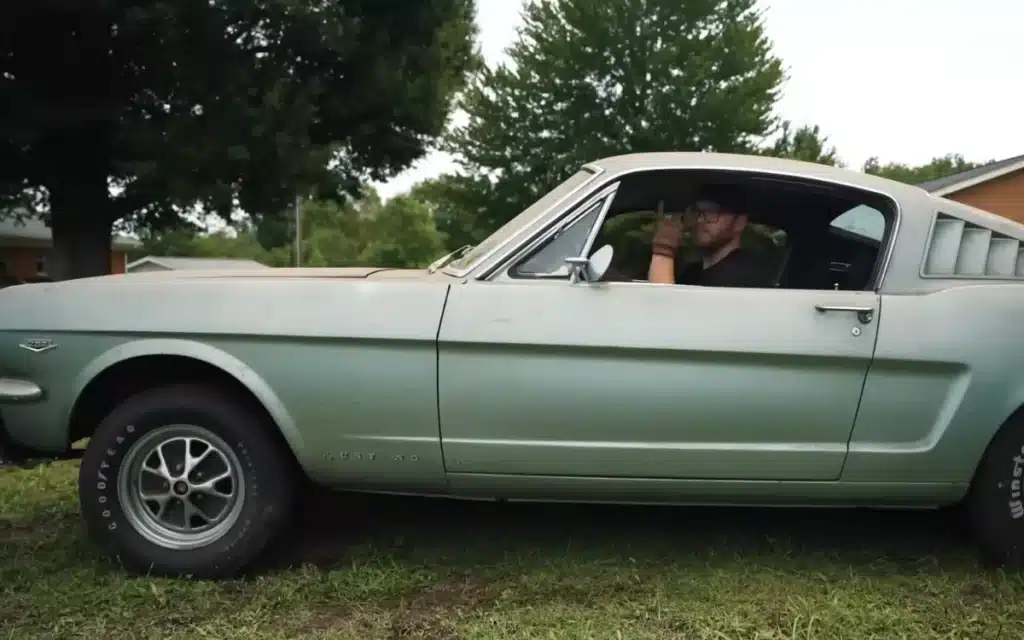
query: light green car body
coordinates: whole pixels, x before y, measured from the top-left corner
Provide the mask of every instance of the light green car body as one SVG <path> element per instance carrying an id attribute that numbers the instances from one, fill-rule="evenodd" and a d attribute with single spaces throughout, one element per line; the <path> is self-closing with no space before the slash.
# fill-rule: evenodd
<path id="1" fill-rule="evenodd" d="M 932 507 L 961 500 L 992 437 L 1024 403 L 1024 271 L 1024 226 L 906 185 L 844 170 L 777 159 L 711 154 L 663 153 L 614 157 L 595 162 L 586 176 L 556 189 L 454 267 L 439 270 L 349 269 L 279 269 L 250 272 L 169 272 L 19 286 L 0 291 L 0 410 L 11 438 L 35 450 L 66 450 L 76 404 L 98 375 L 139 357 L 179 356 L 203 362 L 235 378 L 267 410 L 311 480 L 342 489 L 461 497 L 634 503 L 855 505 Z M 627 173 L 664 168 L 717 169 L 804 177 L 884 193 L 898 203 L 898 220 L 884 253 L 884 270 L 876 291 L 716 289 L 631 282 L 571 283 L 561 280 L 510 281 L 499 267 L 523 252 L 531 236 Z M 855 313 L 822 312 L 816 306 L 872 309 L 867 323 Z"/>

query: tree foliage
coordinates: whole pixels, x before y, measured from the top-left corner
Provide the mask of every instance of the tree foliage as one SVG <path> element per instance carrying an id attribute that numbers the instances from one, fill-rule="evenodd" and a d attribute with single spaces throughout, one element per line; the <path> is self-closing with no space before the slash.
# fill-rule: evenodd
<path id="1" fill-rule="evenodd" d="M 460 173 L 431 186 L 450 203 L 437 220 L 453 244 L 474 243 L 587 162 L 618 153 L 674 150 L 752 151 L 775 124 L 773 112 L 783 78 L 782 62 L 773 55 L 754 0 L 705 0 L 681 3 L 676 0 L 526 0 L 519 38 L 509 49 L 508 62 L 475 73 L 460 102 L 469 122 L 452 130 L 444 145 L 460 164 Z"/>
<path id="2" fill-rule="evenodd" d="M 893 162 L 881 164 L 877 157 L 873 157 L 866 161 L 863 167 L 863 172 L 910 184 L 916 184 L 949 176 L 987 164 L 987 162 L 975 162 L 969 161 L 959 154 L 948 154 L 944 156 L 934 158 L 927 163 L 917 166 L 911 166 Z"/>
<path id="3" fill-rule="evenodd" d="M 473 44 L 473 0 L 319 2 L 314 0 L 157 0 L 66 3 L 40 0 L 5 4 L 0 9 L 0 212 L 18 204 L 39 207 L 54 230 L 55 269 L 62 277 L 106 273 L 111 224 L 121 219 L 136 227 L 168 228 L 178 225 L 182 212 L 199 206 L 228 220 L 239 205 L 257 219 L 281 217 L 297 191 L 332 197 L 355 190 L 364 180 L 385 180 L 415 161 L 443 128 L 454 95 L 476 59 Z"/>
<path id="4" fill-rule="evenodd" d="M 254 236 L 246 230 L 237 233 L 227 229 L 207 234 L 198 235 L 187 229 L 173 229 L 157 233 L 149 232 L 142 234 L 142 254 L 163 257 L 219 257 L 261 259 L 265 258 L 262 247 L 253 242 Z"/>
<path id="5" fill-rule="evenodd" d="M 792 159 L 833 166 L 842 166 L 837 149 L 828 142 L 828 138 L 821 131 L 818 125 L 806 125 L 793 129 L 790 121 L 784 121 L 781 125 L 778 137 L 774 142 L 759 151 L 764 155 Z"/>
<path id="6" fill-rule="evenodd" d="M 370 239 L 359 254 L 361 264 L 404 268 L 424 267 L 444 253 L 445 241 L 443 234 L 439 232 L 426 204 L 410 196 L 398 196 L 391 199 L 375 214 L 367 218 L 367 235 Z"/>
<path id="7" fill-rule="evenodd" d="M 446 241 L 446 248 L 450 251 L 466 245 L 476 245 L 498 227 L 493 226 L 496 216 L 490 212 L 487 195 L 492 194 L 497 196 L 499 187 L 493 187 L 473 178 L 454 174 L 445 174 L 440 176 L 420 182 L 411 189 L 409 195 L 425 206 Z"/>
<path id="8" fill-rule="evenodd" d="M 394 197 L 384 204 L 375 192 L 369 190 L 362 199 L 356 200 L 310 200 L 302 203 L 301 212 L 302 222 L 301 265 L 309 267 L 377 266 L 381 267 L 412 268 L 424 267 L 444 253 L 444 236 L 437 230 L 428 206 L 408 195 Z M 195 234 L 186 230 L 149 231 L 143 237 L 144 252 L 148 255 L 165 256 L 218 257 L 252 259 L 270 266 L 281 267 L 294 265 L 294 244 L 267 249 L 260 244 L 258 227 L 251 224 L 241 224 L 238 229 L 227 229 L 207 234 Z M 294 238 L 294 220 L 287 224 L 287 236 Z"/>

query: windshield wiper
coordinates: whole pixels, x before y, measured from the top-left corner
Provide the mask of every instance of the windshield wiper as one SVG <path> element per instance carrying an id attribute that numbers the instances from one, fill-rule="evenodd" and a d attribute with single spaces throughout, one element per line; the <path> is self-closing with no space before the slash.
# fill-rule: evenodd
<path id="1" fill-rule="evenodd" d="M 473 248 L 473 245 L 469 245 L 467 244 L 443 256 L 429 265 L 427 269 L 428 273 L 432 274 L 439 269 L 443 268 L 455 260 L 463 256 L 467 252 Z"/>

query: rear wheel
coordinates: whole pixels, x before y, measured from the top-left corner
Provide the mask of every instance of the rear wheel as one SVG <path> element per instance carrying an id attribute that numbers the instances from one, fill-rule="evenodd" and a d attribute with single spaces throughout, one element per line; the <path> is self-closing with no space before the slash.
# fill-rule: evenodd
<path id="1" fill-rule="evenodd" d="M 288 451 L 261 414 L 217 391 L 191 385 L 176 385 L 146 391 L 125 401 L 104 419 L 91 439 L 79 472 L 80 502 L 90 535 L 128 570 L 152 574 L 217 578 L 236 574 L 258 558 L 289 524 L 295 488 L 295 476 Z"/>
<path id="2" fill-rule="evenodd" d="M 987 560 L 1003 567 L 1015 569 L 1024 568 L 1024 414 L 1018 414 L 1012 418 L 995 437 L 988 447 L 979 466 L 965 505 L 965 511 L 974 534 Z"/>

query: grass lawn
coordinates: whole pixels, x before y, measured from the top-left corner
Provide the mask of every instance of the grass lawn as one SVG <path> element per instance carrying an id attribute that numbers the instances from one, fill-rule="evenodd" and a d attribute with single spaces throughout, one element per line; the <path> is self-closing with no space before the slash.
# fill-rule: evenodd
<path id="1" fill-rule="evenodd" d="M 556 638 L 662 639 L 903 638 L 1024 638 L 1024 579 L 979 567 L 968 544 L 934 513 L 633 508 L 502 505 L 406 499 L 326 496 L 301 521 L 272 567 L 249 579 L 219 583 L 127 577 L 97 554 L 85 539 L 76 503 L 76 462 L 25 470 L 0 470 L 0 638 L 324 638 L 381 639 Z"/>

